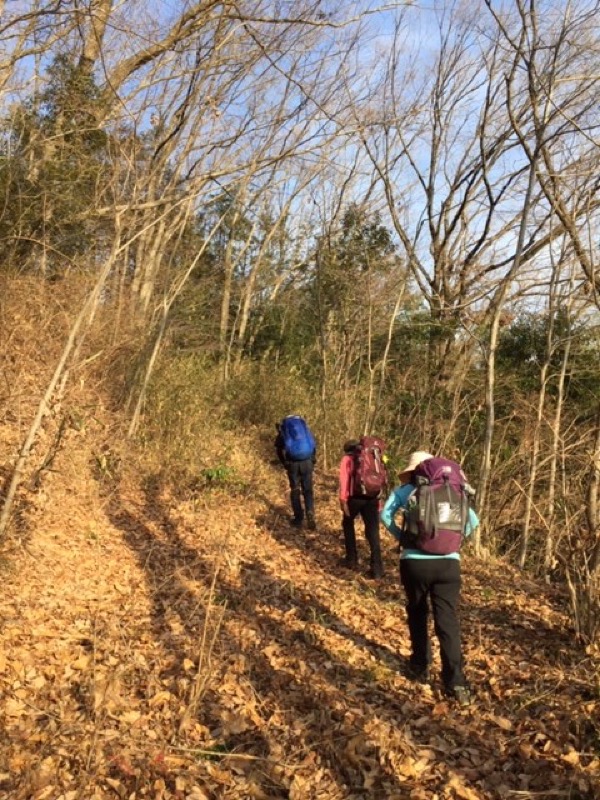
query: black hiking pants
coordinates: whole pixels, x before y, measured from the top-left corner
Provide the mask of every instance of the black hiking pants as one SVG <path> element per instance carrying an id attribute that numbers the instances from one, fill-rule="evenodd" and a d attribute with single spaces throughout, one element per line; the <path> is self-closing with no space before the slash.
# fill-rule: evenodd
<path id="1" fill-rule="evenodd" d="M 343 528 L 346 560 L 350 564 L 358 565 L 358 554 L 355 527 L 355 518 L 360 515 L 365 525 L 365 535 L 370 548 L 370 566 L 373 577 L 381 577 L 383 573 L 379 527 L 379 498 L 355 497 L 348 500 L 349 516 L 344 515 L 342 524 Z"/>
<path id="2" fill-rule="evenodd" d="M 290 486 L 290 499 L 295 522 L 303 522 L 305 512 L 307 516 L 314 516 L 313 470 L 314 466 L 312 459 L 306 459 L 301 461 L 294 461 L 288 462 L 286 467 Z"/>
<path id="3" fill-rule="evenodd" d="M 458 609 L 461 585 L 461 567 L 459 559 L 447 558 L 405 558 L 400 560 L 400 577 L 406 596 L 406 607 L 412 652 L 410 661 L 413 668 L 418 671 L 427 669 L 431 661 L 431 650 L 428 632 L 429 606 L 430 600 L 433 616 L 435 633 L 439 643 L 442 668 L 442 680 L 446 689 L 451 691 L 454 687 L 465 685 Z"/>

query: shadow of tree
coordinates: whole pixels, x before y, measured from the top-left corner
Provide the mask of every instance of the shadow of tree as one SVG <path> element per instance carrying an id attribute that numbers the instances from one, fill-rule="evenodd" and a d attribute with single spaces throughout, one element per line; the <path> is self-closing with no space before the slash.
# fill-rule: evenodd
<path id="1" fill-rule="evenodd" d="M 261 705 L 266 720 L 276 715 L 280 720 L 273 735 L 266 739 L 254 730 L 249 738 L 247 730 L 238 734 L 230 732 L 222 745 L 228 751 L 265 756 L 282 737 L 296 741 L 293 750 L 300 760 L 295 769 L 300 769 L 309 752 L 319 759 L 342 796 L 362 796 L 364 775 L 359 767 L 346 757 L 346 742 L 365 732 L 357 721 L 330 739 L 327 726 L 332 722 L 343 723 L 347 698 L 343 687 L 361 686 L 369 669 L 353 669 L 312 642 L 307 643 L 304 624 L 309 617 L 323 621 L 332 617 L 331 611 L 311 596 L 270 575 L 260 563 L 243 564 L 239 580 L 219 579 L 219 602 L 226 602 L 239 625 L 227 627 L 228 648 L 246 655 L 246 678 L 262 699 Z M 149 591 L 153 599 L 153 630 L 170 663 L 179 664 L 190 655 L 180 634 L 174 636 L 169 616 L 174 606 L 181 610 L 197 605 L 197 596 L 186 597 L 187 590 L 177 575 L 185 574 L 206 589 L 212 576 L 212 564 L 179 538 L 169 518 L 168 536 L 161 541 L 141 519 L 122 508 L 111 512 L 111 519 L 123 532 L 124 539 L 144 568 Z M 370 685 L 352 699 L 365 707 L 361 714 L 368 720 L 376 712 L 395 725 L 400 704 L 378 687 Z M 366 737 L 362 746 L 366 749 L 360 759 L 377 773 L 377 745 Z M 197 609 L 196 620 L 189 615 L 179 614 L 190 640 L 198 637 L 202 611 Z M 373 781 L 387 787 L 402 788 L 389 768 Z M 164 523 L 165 514 L 157 507 L 155 487 L 149 487 L 150 514 L 156 520 L 157 510 Z M 210 697 L 213 708 L 204 721 L 216 731 L 221 722 L 215 714 L 216 694 Z M 232 643 L 235 627 L 242 631 L 254 630 L 254 644 L 245 644 L 243 635 Z M 361 637 L 352 637 L 362 647 L 372 651 L 376 645 Z M 285 625 L 285 618 L 291 610 L 300 627 Z M 263 608 L 276 608 L 283 618 L 275 621 Z M 280 647 L 285 655 L 279 667 L 272 647 Z M 281 784 L 270 771 L 269 761 L 265 766 L 271 786 Z M 167 669 L 161 673 L 162 681 L 177 675 Z M 307 646 L 311 651 L 311 667 L 307 670 Z M 167 592 L 164 583 L 164 575 L 171 576 Z M 317 626 L 330 631 L 331 627 L 321 623 Z M 221 705 L 222 714 L 226 716 L 229 710 Z M 372 708 L 368 696 L 377 699 Z M 354 633 L 346 626 L 346 635 Z M 240 596 L 240 583 L 245 589 Z"/>

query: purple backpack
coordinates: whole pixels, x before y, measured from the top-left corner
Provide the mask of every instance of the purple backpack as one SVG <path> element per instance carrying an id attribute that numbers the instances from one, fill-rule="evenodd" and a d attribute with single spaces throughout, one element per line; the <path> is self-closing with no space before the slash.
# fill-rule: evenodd
<path id="1" fill-rule="evenodd" d="M 446 555 L 460 551 L 469 512 L 469 500 L 467 479 L 459 464 L 447 459 L 434 457 L 422 462 L 414 472 L 415 490 L 409 498 L 405 518 L 405 532 L 409 541 L 414 542 L 413 546 L 431 555 Z"/>

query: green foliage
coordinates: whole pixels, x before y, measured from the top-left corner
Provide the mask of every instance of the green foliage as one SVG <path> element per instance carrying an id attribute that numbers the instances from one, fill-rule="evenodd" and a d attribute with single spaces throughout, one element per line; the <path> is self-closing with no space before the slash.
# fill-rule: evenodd
<path id="1" fill-rule="evenodd" d="M 585 323 L 573 323 L 563 309 L 559 309 L 553 320 L 552 338 L 549 362 L 549 376 L 546 387 L 547 395 L 555 396 L 558 386 L 558 378 L 564 357 L 566 344 L 570 343 L 569 360 L 565 386 L 566 394 L 575 413 L 585 415 L 595 413 L 596 399 L 600 390 L 600 340 L 597 329 Z M 539 390 L 540 370 L 547 357 L 547 341 L 550 323 L 548 314 L 531 313 L 522 315 L 501 332 L 497 356 L 498 372 L 507 387 L 507 403 L 515 390 L 526 393 Z"/>
<path id="2" fill-rule="evenodd" d="M 219 466 L 207 468 L 201 471 L 201 475 L 208 483 L 221 484 L 226 484 L 232 481 L 235 475 L 234 470 L 226 465 L 219 465 Z"/>
<path id="3" fill-rule="evenodd" d="M 318 304 L 321 308 L 335 311 L 339 316 L 339 325 L 346 326 L 351 323 L 354 314 L 364 307 L 368 273 L 377 281 L 390 269 L 395 248 L 390 230 L 382 224 L 378 214 L 371 215 L 354 204 L 345 211 L 339 231 L 320 238 L 315 256 L 316 274 L 313 289 Z"/>
<path id="4" fill-rule="evenodd" d="M 236 494 L 242 492 L 248 488 L 248 484 L 238 473 L 232 466 L 221 463 L 214 466 L 208 467 L 201 470 L 196 490 L 207 491 L 215 491 L 226 490 L 230 494 Z"/>
<path id="5" fill-rule="evenodd" d="M 69 265 L 76 256 L 88 251 L 97 233 L 91 221 L 94 206 L 102 189 L 108 161 L 109 138 L 97 125 L 95 113 L 98 102 L 98 90 L 92 77 L 63 54 L 56 57 L 48 70 L 48 82 L 45 89 L 16 109 L 3 131 L 3 146 L 0 151 L 0 194 L 5 198 L 0 219 L 0 256 L 4 263 L 20 266 L 43 247 L 49 264 L 55 267 Z"/>
<path id="6" fill-rule="evenodd" d="M 499 372 L 505 375 L 510 375 L 519 385 L 522 390 L 529 391 L 536 389 L 539 385 L 540 368 L 546 357 L 546 344 L 548 333 L 549 319 L 547 315 L 529 314 L 521 316 L 501 331 L 497 352 L 497 364 Z M 556 367 L 561 354 L 556 350 L 553 357 Z"/>

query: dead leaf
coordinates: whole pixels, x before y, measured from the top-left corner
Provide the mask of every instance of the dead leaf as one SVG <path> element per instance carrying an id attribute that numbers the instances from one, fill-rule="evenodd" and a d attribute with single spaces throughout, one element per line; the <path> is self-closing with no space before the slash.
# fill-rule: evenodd
<path id="1" fill-rule="evenodd" d="M 186 795 L 186 800 L 210 800 L 209 796 L 198 786 L 195 786 L 190 789 Z"/>
<path id="2" fill-rule="evenodd" d="M 451 777 L 450 781 L 446 784 L 446 788 L 452 789 L 457 797 L 463 800 L 481 800 L 481 796 L 469 787 L 464 784 L 460 776 L 455 773 Z"/>
<path id="3" fill-rule="evenodd" d="M 396 766 L 396 771 L 402 776 L 406 778 L 412 778 L 416 776 L 416 772 L 414 766 L 414 758 L 408 757 L 401 762 Z"/>
<path id="4" fill-rule="evenodd" d="M 49 785 L 36 792 L 35 796 L 35 800 L 50 800 L 50 798 L 54 797 L 56 792 L 56 787 L 53 785 Z"/>
<path id="5" fill-rule="evenodd" d="M 425 727 L 431 724 L 431 716 L 423 716 L 412 722 L 412 726 L 418 729 Z"/>
<path id="6" fill-rule="evenodd" d="M 15 698 L 9 698 L 4 705 L 4 711 L 7 716 L 14 718 L 20 718 L 26 713 L 27 709 L 26 705 L 19 700 Z"/>
<path id="7" fill-rule="evenodd" d="M 413 766 L 414 772 L 418 775 L 420 774 L 430 767 L 431 763 L 431 759 L 427 758 L 421 758 L 415 762 Z"/>
<path id="8" fill-rule="evenodd" d="M 137 711 L 133 710 L 129 710 L 118 716 L 120 721 L 126 724 L 132 725 L 139 721 L 141 717 L 141 713 Z"/>
<path id="9" fill-rule="evenodd" d="M 254 727 L 247 717 L 235 712 L 224 712 L 221 717 L 221 725 L 223 733 L 226 736 L 234 734 L 242 733 Z"/>
<path id="10" fill-rule="evenodd" d="M 580 760 L 580 756 L 578 752 L 574 750 L 572 750 L 567 753 L 562 755 L 561 758 L 564 762 L 574 766 L 579 764 Z"/>
<path id="11" fill-rule="evenodd" d="M 491 715 L 490 720 L 499 727 L 504 730 L 509 731 L 513 729 L 513 723 L 508 719 L 503 717 Z"/>
<path id="12" fill-rule="evenodd" d="M 173 695 L 167 690 L 162 690 L 153 696 L 149 701 L 149 705 L 154 708 L 163 706 L 169 703 L 173 699 Z"/>
<path id="13" fill-rule="evenodd" d="M 90 664 L 91 658 L 89 654 L 84 654 L 70 664 L 71 668 L 78 671 L 82 671 L 88 668 Z"/>
<path id="14" fill-rule="evenodd" d="M 118 797 L 125 797 L 125 788 L 121 782 L 117 780 L 110 778 L 105 778 L 106 783 L 116 792 Z"/>

